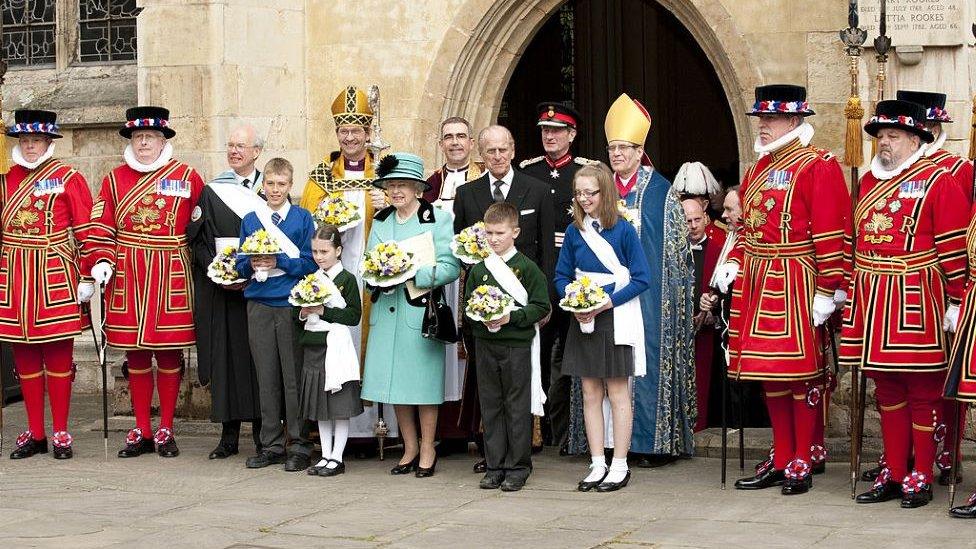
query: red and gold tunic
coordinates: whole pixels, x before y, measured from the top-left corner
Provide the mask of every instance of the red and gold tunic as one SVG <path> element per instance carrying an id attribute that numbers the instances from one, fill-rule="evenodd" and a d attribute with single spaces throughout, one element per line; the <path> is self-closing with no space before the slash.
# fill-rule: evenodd
<path id="1" fill-rule="evenodd" d="M 843 238 L 850 211 L 850 199 L 840 166 L 830 154 L 795 140 L 761 159 L 745 175 L 739 191 L 743 206 L 742 229 L 729 259 L 741 265 L 733 286 L 729 338 L 730 353 L 729 376 L 741 379 L 762 380 L 798 380 L 814 378 L 821 373 L 817 335 L 812 318 L 812 306 L 815 293 L 830 297 L 843 281 Z"/>
<path id="2" fill-rule="evenodd" d="M 976 402 L 976 204 L 970 213 L 970 222 L 967 234 L 968 268 L 968 275 L 960 309 L 959 321 L 949 362 L 950 370 L 946 383 L 946 396 L 969 402 Z"/>
<path id="3" fill-rule="evenodd" d="M 117 167 L 104 179 L 99 196 L 91 213 L 92 227 L 93 262 L 109 261 L 116 271 L 107 285 L 106 335 L 111 346 L 128 349 L 160 349 L 189 347 L 195 343 L 189 251 L 185 230 L 204 184 L 195 169 L 172 159 L 164 166 L 150 173 L 141 173 L 124 164 Z"/>
<path id="4" fill-rule="evenodd" d="M 0 254 L 0 341 L 30 343 L 69 339 L 79 334 L 88 325 L 77 302 L 77 286 L 82 277 L 86 280 L 92 264 L 86 241 L 89 233 L 92 198 L 85 178 L 74 169 L 56 160 L 49 160 L 31 171 L 15 164 L 6 176 L 0 175 L 0 225 L 2 229 L 2 250 Z"/>
<path id="5" fill-rule="evenodd" d="M 863 370 L 916 372 L 937 371 L 946 369 L 946 337 L 942 327 L 947 301 L 958 303 L 962 295 L 966 267 L 965 238 L 969 206 L 963 191 L 952 176 L 929 159 L 924 157 L 891 179 L 878 180 L 870 171 L 862 177 L 855 221 L 852 275 L 841 340 L 840 361 L 849 365 L 859 364 Z"/>
<path id="6" fill-rule="evenodd" d="M 961 188 L 971 202 L 973 198 L 973 181 L 974 169 L 972 161 L 963 157 L 953 154 L 943 149 L 939 149 L 928 157 L 940 167 L 945 168 L 954 177 Z"/>

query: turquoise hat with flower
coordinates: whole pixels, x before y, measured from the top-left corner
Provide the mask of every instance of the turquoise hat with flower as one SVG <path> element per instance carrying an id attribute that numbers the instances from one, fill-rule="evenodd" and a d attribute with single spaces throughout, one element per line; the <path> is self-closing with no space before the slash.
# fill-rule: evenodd
<path id="1" fill-rule="evenodd" d="M 402 180 L 418 182 L 424 184 L 424 190 L 428 190 L 430 186 L 424 178 L 424 168 L 422 159 L 415 154 L 404 152 L 395 152 L 382 158 L 376 169 L 377 178 L 372 183 L 376 188 L 386 189 L 386 183 L 392 180 Z"/>

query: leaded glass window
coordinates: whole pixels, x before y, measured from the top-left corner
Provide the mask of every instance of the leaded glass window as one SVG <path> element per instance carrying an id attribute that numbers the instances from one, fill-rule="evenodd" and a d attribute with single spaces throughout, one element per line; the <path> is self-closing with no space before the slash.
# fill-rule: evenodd
<path id="1" fill-rule="evenodd" d="M 54 64 L 56 48 L 55 22 L 56 0 L 3 0 L 0 4 L 2 12 L 3 29 L 2 44 L 4 57 L 10 66 L 24 66 Z"/>
<path id="2" fill-rule="evenodd" d="M 79 0 L 80 62 L 131 61 L 136 60 L 136 17 L 141 10 L 136 5 L 136 0 Z"/>

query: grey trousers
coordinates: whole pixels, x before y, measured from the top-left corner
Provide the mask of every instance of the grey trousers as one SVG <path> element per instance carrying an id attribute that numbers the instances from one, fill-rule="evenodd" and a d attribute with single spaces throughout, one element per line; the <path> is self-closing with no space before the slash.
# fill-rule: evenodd
<path id="1" fill-rule="evenodd" d="M 485 455 L 487 471 L 507 478 L 525 480 L 531 472 L 532 417 L 531 412 L 531 349 L 505 346 L 476 338 L 477 373 L 478 387 L 484 434 Z"/>
<path id="2" fill-rule="evenodd" d="M 304 419 L 300 413 L 298 389 L 298 381 L 302 364 L 298 354 L 298 347 L 291 307 L 273 307 L 249 300 L 247 307 L 249 329 L 249 343 L 256 370 L 261 412 L 261 443 L 265 451 L 281 454 L 286 452 L 285 427 L 291 443 L 287 450 L 291 453 L 310 455 L 313 447 L 307 436 Z"/>

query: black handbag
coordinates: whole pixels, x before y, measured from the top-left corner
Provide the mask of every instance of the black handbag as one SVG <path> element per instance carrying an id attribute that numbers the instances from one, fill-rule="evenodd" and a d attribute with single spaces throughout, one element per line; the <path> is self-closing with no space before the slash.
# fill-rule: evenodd
<path id="1" fill-rule="evenodd" d="M 457 343 L 459 339 L 454 314 L 451 308 L 444 300 L 443 287 L 438 287 L 431 290 L 427 298 L 421 330 L 422 337 L 435 340 L 447 344 Z M 432 277 L 436 279 L 436 265 Z"/>

